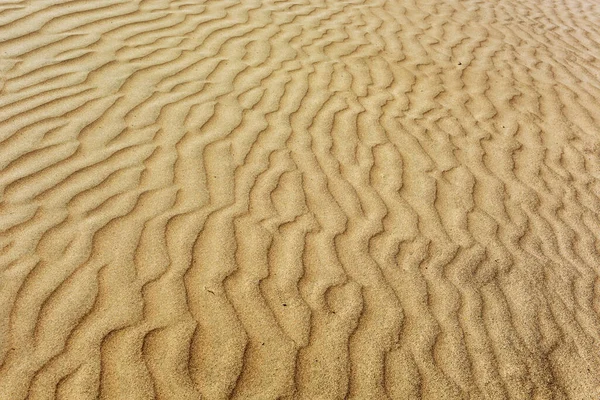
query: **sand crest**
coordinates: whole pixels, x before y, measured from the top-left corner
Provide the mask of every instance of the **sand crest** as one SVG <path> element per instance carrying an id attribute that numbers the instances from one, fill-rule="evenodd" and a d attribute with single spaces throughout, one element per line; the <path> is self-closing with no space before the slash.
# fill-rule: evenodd
<path id="1" fill-rule="evenodd" d="M 0 0 L 0 400 L 86 399 L 599 399 L 600 391 L 600 3 L 593 0 Z"/>

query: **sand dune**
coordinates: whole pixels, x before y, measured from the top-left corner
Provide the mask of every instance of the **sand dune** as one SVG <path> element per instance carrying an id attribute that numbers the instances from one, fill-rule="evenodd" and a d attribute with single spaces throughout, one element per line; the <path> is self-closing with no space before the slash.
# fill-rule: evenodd
<path id="1" fill-rule="evenodd" d="M 0 0 L 0 400 L 33 399 L 600 399 L 600 4 L 592 0 L 95 0 Z"/>

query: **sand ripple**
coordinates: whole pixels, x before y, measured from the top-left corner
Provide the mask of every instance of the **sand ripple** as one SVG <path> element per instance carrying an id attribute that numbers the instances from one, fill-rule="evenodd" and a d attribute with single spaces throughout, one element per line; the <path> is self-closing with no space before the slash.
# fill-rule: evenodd
<path id="1" fill-rule="evenodd" d="M 596 399 L 600 391 L 600 5 L 592 0 L 93 0 L 0 1 L 0 399 L 412 399 Z"/>

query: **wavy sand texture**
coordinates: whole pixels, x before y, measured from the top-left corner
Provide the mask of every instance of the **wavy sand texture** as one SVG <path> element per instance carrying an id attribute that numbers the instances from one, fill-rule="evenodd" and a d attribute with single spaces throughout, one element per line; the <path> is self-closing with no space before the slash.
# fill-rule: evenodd
<path id="1" fill-rule="evenodd" d="M 8 0 L 0 2 L 0 399 L 155 399 L 595 399 L 600 394 L 600 3 L 588 0 Z"/>

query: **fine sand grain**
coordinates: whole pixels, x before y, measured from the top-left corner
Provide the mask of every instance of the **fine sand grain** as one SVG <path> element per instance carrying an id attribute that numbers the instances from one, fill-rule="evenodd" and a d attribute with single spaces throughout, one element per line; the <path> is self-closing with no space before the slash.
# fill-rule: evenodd
<path id="1" fill-rule="evenodd" d="M 600 399 L 600 2 L 589 0 L 0 0 L 0 400 L 74 399 L 309 399 Z"/>

